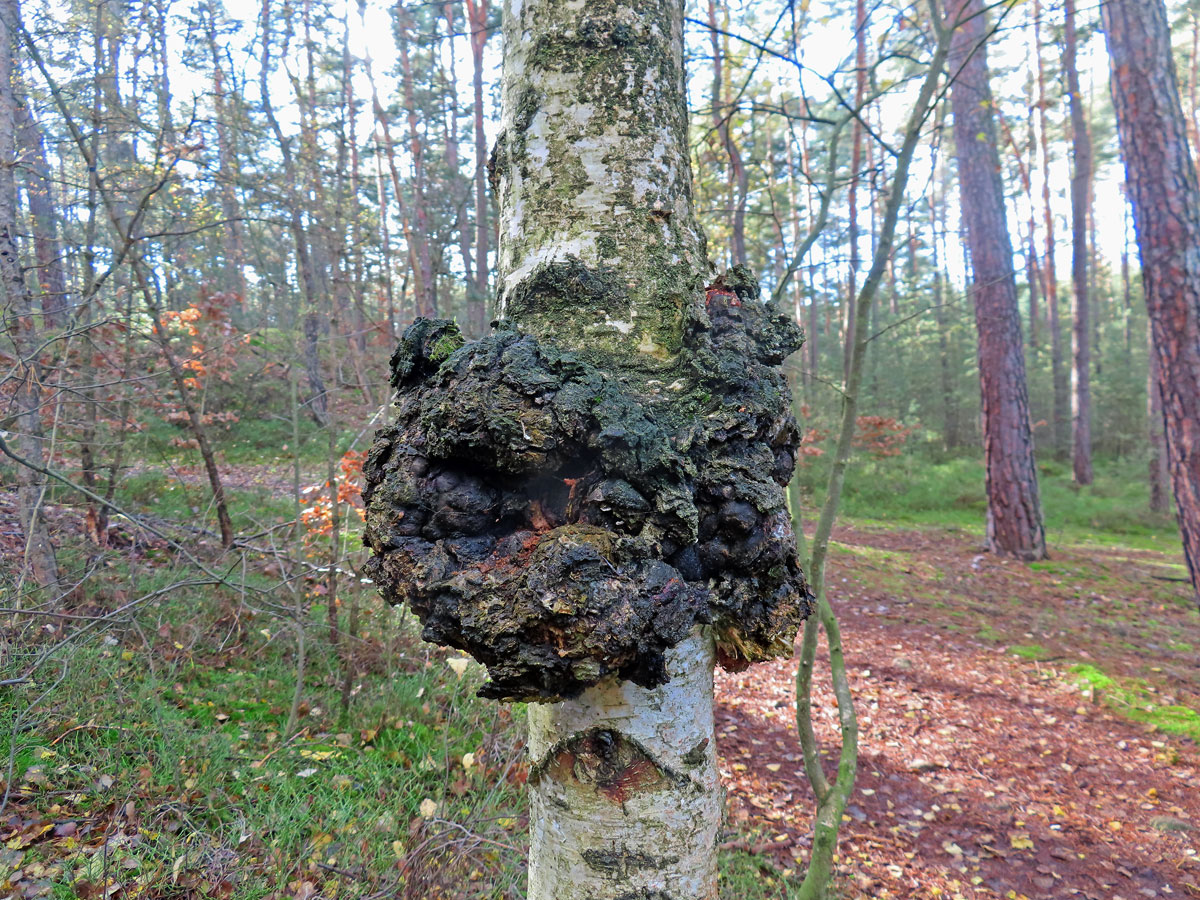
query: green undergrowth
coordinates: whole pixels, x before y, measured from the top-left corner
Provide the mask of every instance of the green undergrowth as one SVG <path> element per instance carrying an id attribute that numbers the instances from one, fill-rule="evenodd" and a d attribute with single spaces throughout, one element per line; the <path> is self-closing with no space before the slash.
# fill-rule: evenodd
<path id="1" fill-rule="evenodd" d="M 1200 743 L 1200 712 L 1186 706 L 1164 704 L 1144 680 L 1110 676 L 1095 666 L 1088 664 L 1074 665 L 1069 671 L 1072 683 L 1081 689 L 1091 692 L 1093 697 L 1101 701 L 1124 718 L 1152 726 L 1162 733 L 1187 738 Z"/>
<path id="2" fill-rule="evenodd" d="M 1038 661 L 1048 658 L 1052 653 L 1048 649 L 1038 644 L 1031 644 L 1027 645 L 1016 645 L 1008 647 L 1008 652 L 1023 659 Z"/>
<path id="3" fill-rule="evenodd" d="M 524 708 L 476 699 L 483 672 L 476 664 L 421 643 L 414 621 L 383 607 L 363 590 L 360 640 L 350 643 L 356 670 L 349 709 L 341 711 L 341 667 L 325 633 L 324 606 L 310 602 L 305 629 L 307 656 L 296 731 L 286 731 L 297 676 L 296 633 L 290 623 L 223 589 L 178 589 L 109 627 L 69 640 L 28 641 L 0 664 L 0 681 L 20 678 L 41 653 L 47 658 L 27 683 L 0 688 L 0 779 L 9 790 L 0 858 L 0 889 L 13 874 L 49 897 L 102 896 L 119 884 L 122 897 L 190 896 L 242 900 L 326 897 L 407 896 L 447 900 L 515 900 L 524 896 L 527 817 L 523 754 Z M 766 855 L 730 850 L 719 855 L 722 900 L 771 900 L 794 897 L 797 873 L 777 871 Z M 122 602 L 131 570 L 93 586 L 91 615 Z M 136 581 L 142 593 L 171 584 L 170 571 L 150 569 Z"/>
<path id="4" fill-rule="evenodd" d="M 308 656 L 296 733 L 285 733 L 296 679 L 295 632 L 286 622 L 217 595 L 180 592 L 98 639 L 64 645 L 23 685 L 0 689 L 0 772 L 12 771 L 7 813 L 23 824 L 0 855 L 0 888 L 15 868 L 53 888 L 56 896 L 100 896 L 112 886 L 95 861 L 105 855 L 130 896 L 288 897 L 305 894 L 304 881 L 324 896 L 357 897 L 421 882 L 431 899 L 449 878 L 460 884 L 463 897 L 508 898 L 521 878 L 526 803 L 519 783 L 521 730 L 508 709 L 473 697 L 482 675 L 420 644 L 411 626 L 384 619 L 395 614 L 374 606 L 363 622 L 349 712 L 341 713 L 341 669 L 322 629 L 314 620 L 307 629 Z M 7 656 L 0 680 L 18 677 L 45 645 Z"/>
<path id="5" fill-rule="evenodd" d="M 958 458 L 939 462 L 908 454 L 884 459 L 859 458 L 849 469 L 843 494 L 843 513 L 851 523 L 869 526 L 930 526 L 955 529 L 982 535 L 986 510 L 983 463 L 977 458 Z M 1178 533 L 1173 516 L 1150 513 L 1144 467 L 1139 460 L 1096 460 L 1096 483 L 1082 488 L 1073 483 L 1069 466 L 1052 460 L 1039 463 L 1039 482 L 1048 539 L 1052 544 L 1092 544 L 1177 553 L 1179 549 Z M 827 475 L 826 457 L 815 457 L 801 471 L 801 482 L 808 496 L 819 501 Z"/>
<path id="6" fill-rule="evenodd" d="M 265 415 L 248 414 L 234 423 L 213 423 L 208 428 L 210 438 L 222 462 L 231 465 L 272 463 L 290 467 L 294 450 L 293 427 L 290 415 L 269 413 Z M 192 436 L 188 428 L 156 418 L 148 422 L 146 428 L 132 439 L 131 452 L 147 462 L 201 464 L 198 450 L 183 444 Z M 302 464 L 306 467 L 323 462 L 328 450 L 328 433 L 309 416 L 303 414 L 299 420 L 300 445 L 299 451 Z M 340 428 L 338 432 L 338 446 L 346 445 L 358 433 L 358 429 Z"/>
<path id="7" fill-rule="evenodd" d="M 721 900 L 789 900 L 798 896 L 798 892 L 803 872 L 797 873 L 790 870 L 783 872 L 775 867 L 767 855 L 740 850 L 721 851 L 719 859 L 719 884 Z"/>
<path id="8" fill-rule="evenodd" d="M 215 528 L 215 513 L 211 506 L 211 493 L 206 480 L 181 480 L 170 469 L 134 473 L 123 480 L 117 493 L 118 504 L 132 513 L 147 513 L 159 518 L 185 523 L 195 523 L 198 517 L 209 520 Z M 275 520 L 288 520 L 294 516 L 294 498 L 266 485 L 227 490 L 226 495 L 230 513 L 236 530 L 246 533 L 257 531 L 256 527 Z"/>

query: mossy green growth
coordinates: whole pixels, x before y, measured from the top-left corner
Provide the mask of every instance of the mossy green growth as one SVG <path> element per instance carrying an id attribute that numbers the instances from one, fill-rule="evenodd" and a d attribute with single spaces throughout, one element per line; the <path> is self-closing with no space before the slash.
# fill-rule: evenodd
<path id="1" fill-rule="evenodd" d="M 1021 658 L 1035 661 L 1047 658 L 1050 654 L 1046 648 L 1038 644 L 1033 644 L 1029 645 L 1014 645 L 1009 648 L 1010 653 Z"/>
<path id="2" fill-rule="evenodd" d="M 484 695 L 505 700 L 569 698 L 611 673 L 648 688 L 666 682 L 663 654 L 699 624 L 714 624 L 721 664 L 732 669 L 791 652 L 795 629 L 810 609 L 787 518 L 782 490 L 793 468 L 799 439 L 778 365 L 799 341 L 791 322 L 761 298 L 750 273 L 738 271 L 708 288 L 703 325 L 699 318 L 669 376 L 636 370 L 556 338 L 550 329 L 504 330 L 465 345 L 452 322 L 417 319 L 393 355 L 392 383 L 398 390 L 395 424 L 379 431 L 365 464 L 366 543 L 374 553 L 365 570 L 390 602 L 408 604 L 422 620 L 424 639 L 468 651 L 490 671 Z M 538 266 L 509 296 L 510 311 L 523 326 L 551 312 L 570 326 L 569 302 L 588 297 L 598 306 L 627 305 L 627 289 L 616 273 L 569 258 Z M 442 345 L 458 347 L 441 363 L 434 358 Z"/>
<path id="3" fill-rule="evenodd" d="M 1088 664 L 1073 666 L 1070 672 L 1074 683 L 1081 688 L 1090 688 L 1101 693 L 1104 703 L 1125 718 L 1153 726 L 1163 733 L 1181 736 L 1200 741 L 1200 712 L 1184 705 L 1160 705 L 1157 698 L 1147 690 L 1144 682 L 1136 679 L 1115 678 Z"/>
<path id="4" fill-rule="evenodd" d="M 454 331 L 442 335 L 436 341 L 430 351 L 430 357 L 431 361 L 440 363 L 446 359 L 453 353 L 464 345 L 465 341 L 460 332 Z"/>
<path id="5" fill-rule="evenodd" d="M 503 297 L 504 325 L 543 338 L 552 338 L 585 358 L 609 368 L 650 369 L 663 378 L 668 370 L 679 367 L 679 354 L 685 350 L 685 337 L 696 315 L 695 302 L 700 295 L 701 279 L 685 265 L 656 264 L 646 267 L 655 273 L 632 289 L 619 269 L 587 264 L 575 256 L 540 265 Z"/>

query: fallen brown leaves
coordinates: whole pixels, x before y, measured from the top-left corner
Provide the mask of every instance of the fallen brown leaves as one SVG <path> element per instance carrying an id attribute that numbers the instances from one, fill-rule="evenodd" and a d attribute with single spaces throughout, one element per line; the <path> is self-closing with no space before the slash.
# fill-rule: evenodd
<path id="1" fill-rule="evenodd" d="M 983 555 L 970 537 L 937 532 L 846 532 L 838 540 L 856 545 L 834 559 L 832 598 L 840 615 L 861 728 L 860 774 L 844 827 L 840 859 L 846 898 L 1090 898 L 1106 900 L 1200 895 L 1200 759 L 1195 744 L 1122 719 L 1081 693 L 1065 674 L 1070 663 L 1091 659 L 1108 671 L 1145 676 L 1174 702 L 1196 706 L 1200 675 L 1194 659 L 1168 649 L 1167 634 L 1197 633 L 1194 611 L 1163 593 L 1175 589 L 1186 600 L 1186 586 L 1168 589 L 1150 577 L 1164 563 L 1161 555 L 1103 550 L 1058 550 L 1054 567 L 1038 570 Z M 794 661 L 785 661 L 733 675 L 718 674 L 718 736 L 734 820 L 764 836 L 755 846 L 784 870 L 803 872 L 813 803 L 802 769 L 793 720 Z M 830 692 L 814 697 L 816 724 L 830 770 L 835 763 L 836 712 Z M 1032 662 L 1007 652 L 1010 644 L 1035 644 L 1055 662 Z"/>

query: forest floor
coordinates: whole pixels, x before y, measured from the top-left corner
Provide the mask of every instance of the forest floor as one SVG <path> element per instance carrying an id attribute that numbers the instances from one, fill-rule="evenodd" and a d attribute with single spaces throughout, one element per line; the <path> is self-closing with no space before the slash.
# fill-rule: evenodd
<path id="1" fill-rule="evenodd" d="M 63 608 L 0 641 L 0 681 L 21 676 L 31 659 L 46 660 L 29 681 L 0 688 L 0 896 L 310 900 L 326 897 L 511 900 L 522 897 L 526 821 L 519 713 L 472 697 L 481 675 L 466 659 L 417 643 L 413 627 L 379 606 L 370 587 L 342 586 L 362 609 L 358 635 L 335 654 L 326 643 L 321 575 L 304 585 L 308 662 L 302 674 L 300 725 L 290 737 L 284 728 L 297 677 L 295 619 L 230 589 L 194 585 L 162 541 L 121 526 L 115 552 L 102 561 L 66 560 L 93 573 Z M 1171 527 L 1154 524 L 1125 533 L 1063 525 L 1047 562 L 1023 565 L 984 554 L 978 529 L 858 520 L 836 532 L 830 563 L 831 596 L 839 615 L 861 729 L 859 773 L 840 844 L 840 898 L 1132 899 L 1200 896 L 1200 624 Z M 731 826 L 722 858 L 722 900 L 784 900 L 793 896 L 807 856 L 812 805 L 795 738 L 792 660 L 717 676 L 719 739 Z M 124 503 L 157 523 L 183 522 L 205 507 L 205 487 L 197 472 L 174 465 L 133 473 Z M 230 467 L 236 525 L 243 530 L 288 520 L 288 469 L 278 465 Z M 819 686 L 814 717 L 831 768 L 836 754 L 836 713 L 829 690 Z M 0 490 L 0 557 L 21 551 L 9 494 Z M 51 504 L 51 519 L 60 535 L 80 526 L 77 508 Z M 1076 518 L 1084 524 L 1117 500 L 1083 497 Z M 132 597 L 172 585 L 143 605 L 122 612 Z M 345 659 L 353 661 L 352 690 L 342 710 Z M 199 536 L 194 551 L 218 558 L 212 537 Z M 971 517 L 970 508 L 951 500 L 946 519 Z"/>
<path id="2" fill-rule="evenodd" d="M 978 536 L 941 529 L 846 528 L 837 532 L 831 593 L 840 621 L 861 730 L 859 772 L 841 842 L 842 896 L 869 898 L 1122 898 L 1200 896 L 1200 663 L 1197 615 L 1177 555 L 1099 545 L 1054 547 L 1050 561 L 1026 565 L 983 554 Z M 735 675 L 718 674 L 718 733 L 733 820 L 756 836 L 750 845 L 786 874 L 804 870 L 813 800 L 802 773 L 793 720 L 795 661 L 784 661 Z M 826 691 L 815 714 L 820 739 L 835 754 L 836 712 Z"/>

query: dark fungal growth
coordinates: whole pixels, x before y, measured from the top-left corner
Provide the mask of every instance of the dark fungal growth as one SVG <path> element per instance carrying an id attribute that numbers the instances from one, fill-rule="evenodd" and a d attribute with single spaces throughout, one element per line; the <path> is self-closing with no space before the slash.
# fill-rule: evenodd
<path id="1" fill-rule="evenodd" d="M 612 673 L 649 688 L 666 682 L 663 652 L 680 642 L 697 622 L 714 625 L 721 665 L 734 670 L 777 655 L 790 655 L 797 626 L 809 612 L 809 594 L 798 564 L 784 494 L 800 441 L 779 364 L 801 341 L 795 325 L 761 300 L 754 278 L 739 267 L 706 290 L 706 314 L 697 314 L 669 374 L 617 373 L 555 343 L 503 327 L 482 340 L 466 343 L 449 321 L 418 320 L 406 332 L 392 359 L 392 380 L 398 392 L 395 423 L 377 433 L 365 465 L 366 543 L 373 553 L 366 569 L 390 603 L 407 603 L 423 623 L 425 640 L 467 651 L 487 667 L 490 678 L 480 695 L 507 700 L 552 700 L 570 697 Z M 548 277 L 562 284 L 580 276 L 574 260 Z"/>

